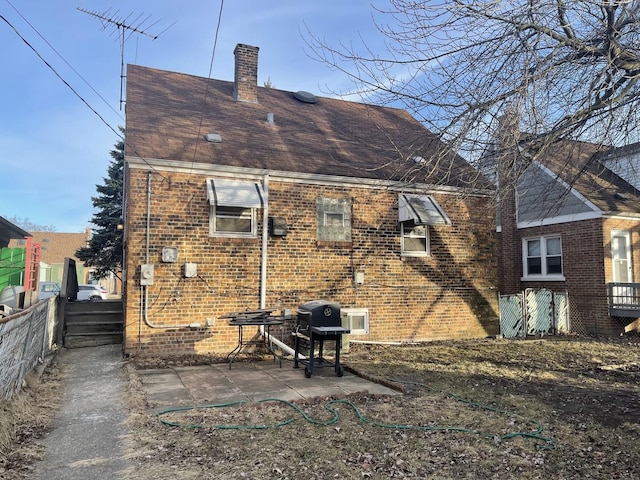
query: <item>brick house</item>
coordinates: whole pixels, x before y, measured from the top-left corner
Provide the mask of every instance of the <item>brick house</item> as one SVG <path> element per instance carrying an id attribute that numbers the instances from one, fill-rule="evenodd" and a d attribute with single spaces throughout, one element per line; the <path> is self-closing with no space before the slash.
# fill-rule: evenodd
<path id="1" fill-rule="evenodd" d="M 130 65 L 127 72 L 125 172 L 125 352 L 167 354 L 229 352 L 236 344 L 238 331 L 219 317 L 229 312 L 266 307 L 293 314 L 299 304 L 318 298 L 338 302 L 352 330 L 351 338 L 375 342 L 399 342 L 457 338 L 483 337 L 497 333 L 497 272 L 495 218 L 490 184 L 404 110 L 320 97 L 304 92 L 290 92 L 257 86 L 258 48 L 239 44 L 235 50 L 235 80 L 230 82 Z M 289 343 L 293 319 L 277 334 Z"/>
<path id="2" fill-rule="evenodd" d="M 72 258 L 76 263 L 76 272 L 79 283 L 89 283 L 89 270 L 75 256 L 76 249 L 86 246 L 90 236 L 90 230 L 87 228 L 84 233 L 37 232 L 30 232 L 33 237 L 33 241 L 41 245 L 40 256 L 39 281 L 56 282 L 60 283 L 63 276 L 65 258 Z M 13 240 L 10 246 L 16 247 L 25 245 L 24 240 Z"/>
<path id="3" fill-rule="evenodd" d="M 514 294 L 530 288 L 546 288 L 554 291 L 567 292 L 569 301 L 570 330 L 576 333 L 614 335 L 637 328 L 634 320 L 640 316 L 640 308 L 634 279 L 640 278 L 640 271 L 634 266 L 640 266 L 640 199 L 637 170 L 633 168 L 634 154 L 638 165 L 640 144 L 622 148 L 603 148 L 586 142 L 560 141 L 540 160 L 529 165 L 517 183 L 517 198 L 507 195 L 501 203 L 499 217 L 499 287 L 501 294 Z"/>

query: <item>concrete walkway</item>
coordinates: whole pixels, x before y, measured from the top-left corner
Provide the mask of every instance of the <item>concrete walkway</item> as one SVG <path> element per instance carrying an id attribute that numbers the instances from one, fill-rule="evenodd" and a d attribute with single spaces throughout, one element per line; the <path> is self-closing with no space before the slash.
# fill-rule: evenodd
<path id="1" fill-rule="evenodd" d="M 125 438 L 129 433 L 126 422 L 127 414 L 121 402 L 125 383 L 121 345 L 104 346 L 60 350 L 57 361 L 63 366 L 66 375 L 63 404 L 54 421 L 53 429 L 42 441 L 47 453 L 44 459 L 36 464 L 35 478 L 39 480 L 55 480 L 122 479 L 132 465 L 125 457 Z M 219 404 L 241 400 L 254 401 L 270 398 L 292 401 L 315 397 L 340 396 L 358 392 L 377 394 L 396 395 L 397 391 L 359 377 L 347 371 L 343 377 L 337 377 L 333 368 L 316 368 L 311 378 L 305 378 L 304 367 L 295 370 L 291 361 L 262 361 L 258 362 L 241 362 L 219 364 L 137 371 L 150 410 L 156 411 L 175 406 L 206 404 Z"/>
<path id="2" fill-rule="evenodd" d="M 124 457 L 123 437 L 129 433 L 125 422 L 126 416 L 121 400 L 125 380 L 122 371 L 122 345 L 109 345 L 68 350 L 62 349 L 58 354 L 57 362 L 63 366 L 66 375 L 63 404 L 54 421 L 53 429 L 42 441 L 47 453 L 43 461 L 37 463 L 35 473 L 38 480 L 67 480 L 110 479 L 122 478 L 129 464 Z"/>

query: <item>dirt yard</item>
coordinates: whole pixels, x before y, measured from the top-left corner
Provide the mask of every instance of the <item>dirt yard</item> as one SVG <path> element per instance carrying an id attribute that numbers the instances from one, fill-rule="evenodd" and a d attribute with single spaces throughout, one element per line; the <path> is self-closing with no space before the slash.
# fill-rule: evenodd
<path id="1" fill-rule="evenodd" d="M 172 412 L 159 418 L 148 413 L 137 379 L 134 361 L 126 366 L 129 377 L 127 397 L 132 434 L 127 443 L 135 469 L 130 479 L 358 479 L 425 478 L 434 479 L 483 478 L 640 479 L 640 339 L 636 337 L 604 341 L 573 337 L 518 340 L 488 340 L 429 343 L 417 346 L 358 346 L 343 358 L 344 364 L 357 373 L 403 390 L 404 394 L 391 397 L 356 395 L 343 398 L 319 398 L 300 404 L 269 402 Z M 30 479 L 28 466 L 38 454 L 37 439 L 48 423 L 36 414 L 34 424 L 22 417 L 16 430 L 33 433 L 16 437 L 8 450 L 4 444 L 0 458 L 0 479 Z M 60 389 L 49 387 L 34 402 L 40 405 L 54 403 Z M 43 382 L 55 385 L 63 378 L 59 373 L 43 377 Z M 38 387 L 29 387 L 25 394 L 32 395 Z M 198 362 L 197 357 L 181 361 Z"/>

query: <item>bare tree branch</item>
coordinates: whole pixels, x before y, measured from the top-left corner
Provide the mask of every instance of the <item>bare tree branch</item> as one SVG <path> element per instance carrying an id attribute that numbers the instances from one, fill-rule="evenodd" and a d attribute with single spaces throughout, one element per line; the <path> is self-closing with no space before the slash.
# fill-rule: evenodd
<path id="1" fill-rule="evenodd" d="M 516 128 L 531 135 L 527 148 L 543 150 L 561 139 L 589 141 L 598 144 L 623 144 L 640 140 L 637 112 L 640 102 L 640 2 L 613 0 L 571 0 L 440 1 L 390 0 L 389 8 L 374 11 L 374 21 L 385 41 L 385 52 L 376 51 L 365 41 L 334 46 L 307 32 L 306 39 L 311 54 L 350 77 L 354 83 L 353 93 L 361 94 L 367 101 L 406 108 L 431 131 L 439 135 L 471 161 L 492 145 L 499 118 L 509 109 L 517 110 L 519 118 Z M 539 156 L 540 152 L 528 152 L 530 159 Z"/>

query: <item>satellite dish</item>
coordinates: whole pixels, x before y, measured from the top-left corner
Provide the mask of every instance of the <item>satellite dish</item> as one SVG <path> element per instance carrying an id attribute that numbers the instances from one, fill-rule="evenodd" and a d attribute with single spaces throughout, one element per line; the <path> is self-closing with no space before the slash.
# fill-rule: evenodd
<path id="1" fill-rule="evenodd" d="M 303 91 L 298 91 L 294 93 L 293 94 L 294 98 L 304 103 L 315 104 L 317 101 L 317 97 L 313 94 L 309 92 Z"/>

